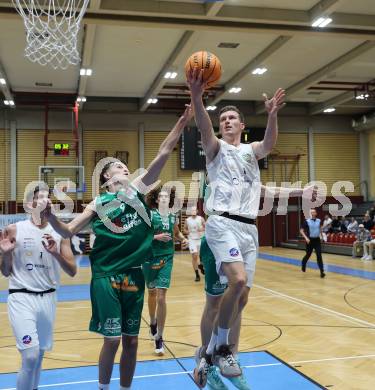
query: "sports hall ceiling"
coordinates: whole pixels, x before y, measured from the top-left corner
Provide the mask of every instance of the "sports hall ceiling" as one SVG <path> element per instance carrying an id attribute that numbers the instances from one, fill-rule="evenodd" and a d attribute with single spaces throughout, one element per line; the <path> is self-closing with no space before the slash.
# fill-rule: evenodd
<path id="1" fill-rule="evenodd" d="M 50 67 L 32 63 L 24 57 L 25 35 L 23 24 L 10 1 L 0 1 L 0 72 L 8 83 L 2 89 L 6 99 L 11 94 L 18 107 L 25 103 L 55 98 L 74 99 L 79 95 L 88 98 L 83 109 L 90 110 L 90 103 L 129 101 L 136 101 L 140 111 L 176 109 L 187 100 L 183 69 L 185 61 L 192 52 L 204 49 L 213 52 L 220 58 L 224 71 L 219 87 L 210 94 L 207 104 L 219 105 L 222 100 L 250 100 L 257 114 L 262 114 L 261 96 L 263 92 L 270 94 L 279 87 L 286 88 L 289 105 L 303 105 L 310 115 L 321 114 L 326 107 L 336 107 L 335 113 L 354 116 L 373 111 L 375 107 L 375 98 L 367 100 L 354 99 L 354 90 L 366 88 L 375 89 L 375 54 L 375 0 L 229 0 L 208 2 L 197 0 L 92 0 L 84 19 L 84 26 L 80 38 L 82 65 L 56 71 Z M 332 22 L 325 28 L 314 28 L 310 25 L 320 16 L 332 18 Z M 92 77 L 80 76 L 80 67 L 93 69 Z M 163 77 L 168 70 L 178 72 L 176 79 L 168 80 Z M 268 69 L 263 75 L 253 75 L 252 70 L 259 67 Z M 243 88 L 239 94 L 231 94 L 227 91 L 234 86 Z M 219 48 L 220 43 L 235 43 L 237 48 Z M 147 104 L 150 97 L 159 99 L 156 104 Z M 36 83 L 47 83 L 53 86 L 37 86 Z"/>

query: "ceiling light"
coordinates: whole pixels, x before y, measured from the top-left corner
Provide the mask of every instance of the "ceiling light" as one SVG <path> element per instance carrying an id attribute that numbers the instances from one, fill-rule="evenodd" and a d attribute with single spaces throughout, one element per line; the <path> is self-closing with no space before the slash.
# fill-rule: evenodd
<path id="1" fill-rule="evenodd" d="M 14 106 L 15 104 L 13 100 L 9 100 L 9 104 L 10 106 Z"/>
<path id="2" fill-rule="evenodd" d="M 169 79 L 175 79 L 177 76 L 177 72 L 166 72 L 164 76 L 164 78 Z"/>
<path id="3" fill-rule="evenodd" d="M 357 95 L 355 98 L 358 100 L 364 100 L 365 98 L 365 97 L 362 93 L 361 95 Z"/>
<path id="4" fill-rule="evenodd" d="M 8 100 L 4 100 L 4 104 L 7 105 L 9 105 L 9 101 Z"/>
<path id="5" fill-rule="evenodd" d="M 316 27 L 323 28 L 325 27 L 332 22 L 332 20 L 331 18 L 321 17 L 317 19 L 312 23 L 312 27 Z"/>
<path id="6" fill-rule="evenodd" d="M 326 113 L 330 113 L 335 111 L 336 109 L 332 107 L 324 109 L 324 111 L 322 112 Z"/>
<path id="7" fill-rule="evenodd" d="M 268 69 L 266 68 L 257 68 L 253 70 L 252 73 L 254 75 L 261 75 L 265 73 L 265 71 L 266 73 Z"/>
<path id="8" fill-rule="evenodd" d="M 87 101 L 86 97 L 82 96 L 81 96 L 77 98 L 77 102 L 86 102 Z"/>
<path id="9" fill-rule="evenodd" d="M 206 107 L 206 110 L 208 111 L 212 110 L 210 111 L 213 111 L 217 109 L 217 106 L 212 106 L 210 105 Z"/>
<path id="10" fill-rule="evenodd" d="M 5 85 L 6 84 L 6 80 L 4 78 L 0 78 L 0 84 Z"/>
<path id="11" fill-rule="evenodd" d="M 242 89 L 241 87 L 234 87 L 230 89 L 229 92 L 230 93 L 235 93 L 235 94 L 239 93 Z"/>
<path id="12" fill-rule="evenodd" d="M 156 98 L 149 98 L 147 101 L 148 104 L 156 104 L 158 101 L 158 99 Z"/>
<path id="13" fill-rule="evenodd" d="M 93 72 L 92 69 L 81 68 L 80 71 L 80 75 L 83 76 L 91 76 Z"/>

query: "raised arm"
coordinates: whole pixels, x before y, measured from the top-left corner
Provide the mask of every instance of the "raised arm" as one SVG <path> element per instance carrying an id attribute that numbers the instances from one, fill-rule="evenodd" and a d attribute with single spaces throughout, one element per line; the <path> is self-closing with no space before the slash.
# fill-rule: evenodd
<path id="1" fill-rule="evenodd" d="M 139 180 L 145 185 L 145 186 L 149 186 L 155 183 L 159 176 L 161 171 L 163 168 L 169 157 L 169 156 L 177 144 L 183 130 L 192 118 L 192 110 L 190 105 L 187 105 L 184 112 L 166 138 L 160 146 L 158 154 L 150 164 L 147 169 L 147 173 L 132 183 L 136 186 L 141 190 Z"/>
<path id="2" fill-rule="evenodd" d="M 265 107 L 268 114 L 268 120 L 264 138 L 261 142 L 253 142 L 252 145 L 254 151 L 257 159 L 261 159 L 268 155 L 272 150 L 276 144 L 278 133 L 278 111 L 285 105 L 284 100 L 285 96 L 285 92 L 283 89 L 279 88 L 271 99 L 268 99 L 266 94 L 263 94 L 265 101 Z"/>
<path id="3" fill-rule="evenodd" d="M 65 223 L 59 220 L 51 211 L 52 204 L 50 200 L 51 199 L 47 199 L 45 208 L 43 212 L 47 217 L 49 222 L 52 226 L 54 230 L 64 238 L 69 238 L 81 231 L 91 220 L 95 215 L 94 206 L 93 202 L 85 208 L 85 210 L 80 214 L 76 216 L 73 220 L 68 223 Z"/>
<path id="4" fill-rule="evenodd" d="M 318 192 L 318 187 L 314 186 L 314 185 L 302 188 L 288 187 L 276 187 L 266 186 L 262 184 L 261 187 L 261 196 L 265 196 L 269 195 L 276 198 L 284 195 L 288 195 L 290 197 L 311 197 L 311 200 L 314 201 L 318 198 L 322 198 L 324 196 Z"/>
<path id="5" fill-rule="evenodd" d="M 61 240 L 60 247 L 60 251 L 57 250 L 57 245 L 53 237 L 53 236 L 45 233 L 44 237 L 47 241 L 47 245 L 43 241 L 43 245 L 48 252 L 52 254 L 59 263 L 61 267 L 69 276 L 73 277 L 77 273 L 77 268 L 74 256 L 71 249 L 70 240 L 66 239 Z"/>
<path id="6" fill-rule="evenodd" d="M 1 272 L 5 277 L 9 277 L 12 271 L 13 253 L 14 248 L 15 250 L 16 242 L 16 225 L 12 224 L 7 227 L 4 231 L 0 231 L 0 258 L 1 264 L 0 266 Z"/>
<path id="7" fill-rule="evenodd" d="M 195 118 L 196 124 L 201 133 L 202 145 L 206 155 L 206 159 L 207 163 L 213 160 L 217 154 L 220 148 L 220 144 L 218 138 L 215 136 L 211 120 L 204 106 L 203 99 L 203 94 L 207 84 L 203 80 L 203 70 L 199 70 L 198 68 L 194 68 L 188 76 L 187 82 L 191 92 L 192 105 Z"/>

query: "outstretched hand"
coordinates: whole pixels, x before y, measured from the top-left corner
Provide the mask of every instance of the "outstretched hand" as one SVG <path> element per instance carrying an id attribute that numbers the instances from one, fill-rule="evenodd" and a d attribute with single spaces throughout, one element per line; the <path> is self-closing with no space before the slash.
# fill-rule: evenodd
<path id="1" fill-rule="evenodd" d="M 0 231 L 0 253 L 3 254 L 9 253 L 13 251 L 14 250 L 16 245 L 16 241 L 14 237 L 13 238 L 9 238 L 8 233 L 5 229 L 4 231 Z"/>
<path id="2" fill-rule="evenodd" d="M 191 92 L 192 98 L 195 97 L 202 96 L 204 92 L 207 87 L 207 82 L 203 80 L 203 74 L 204 70 L 197 67 L 194 67 L 191 71 L 187 73 L 187 83 Z"/>
<path id="3" fill-rule="evenodd" d="M 49 234 L 44 234 L 42 243 L 44 247 L 47 251 L 53 255 L 57 253 L 58 253 L 57 248 L 57 244 L 54 238 Z"/>
<path id="4" fill-rule="evenodd" d="M 193 111 L 190 103 L 185 105 L 185 110 L 181 117 L 179 119 L 178 124 L 183 128 L 189 123 L 193 116 Z"/>
<path id="5" fill-rule="evenodd" d="M 263 97 L 265 101 L 265 108 L 269 115 L 276 115 L 280 109 L 284 107 L 286 103 L 284 103 L 285 95 L 285 90 L 279 88 L 271 99 L 268 99 L 267 95 L 263 92 Z"/>

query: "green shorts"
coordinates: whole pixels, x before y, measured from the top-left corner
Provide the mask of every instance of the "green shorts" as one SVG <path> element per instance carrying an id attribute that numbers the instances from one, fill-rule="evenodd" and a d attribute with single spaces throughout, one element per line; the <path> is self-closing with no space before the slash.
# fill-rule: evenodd
<path id="1" fill-rule="evenodd" d="M 170 287 L 171 276 L 173 264 L 173 254 L 171 255 L 157 256 L 148 262 L 144 263 L 142 267 L 146 283 L 148 289 L 160 288 L 167 289 Z"/>
<path id="2" fill-rule="evenodd" d="M 205 289 L 206 293 L 210 295 L 217 296 L 222 295 L 227 287 L 227 284 L 222 284 L 216 270 L 216 265 L 215 258 L 211 250 L 208 245 L 205 237 L 203 237 L 201 241 L 200 252 L 200 260 L 204 267 L 205 273 Z"/>
<path id="3" fill-rule="evenodd" d="M 141 321 L 141 316 L 143 307 L 145 286 L 143 273 L 141 267 L 129 269 L 127 272 L 111 276 L 92 279 L 90 288 L 90 292 L 92 308 L 92 316 L 88 330 L 99 333 L 106 337 L 117 337 L 123 334 L 131 336 L 137 336 L 139 332 Z"/>

